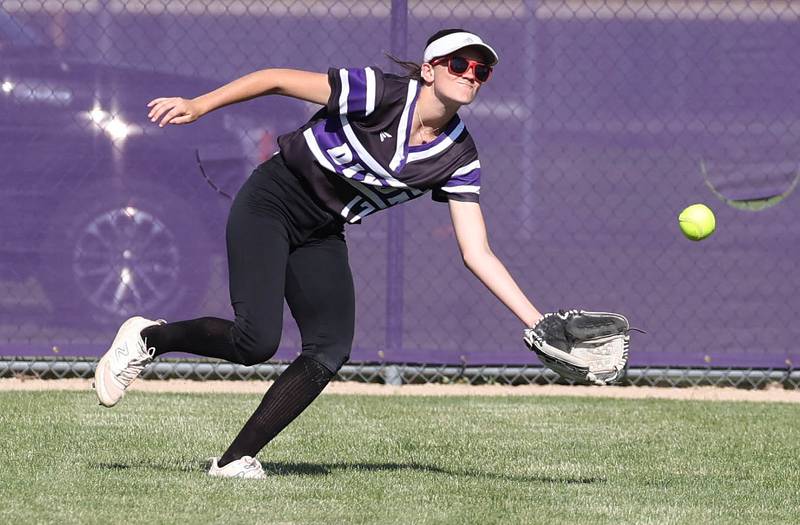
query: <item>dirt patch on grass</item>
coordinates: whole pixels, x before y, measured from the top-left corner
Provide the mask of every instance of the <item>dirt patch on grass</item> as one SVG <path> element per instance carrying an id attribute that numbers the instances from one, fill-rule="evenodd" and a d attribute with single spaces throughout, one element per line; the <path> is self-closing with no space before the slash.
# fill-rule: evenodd
<path id="1" fill-rule="evenodd" d="M 513 386 L 499 385 L 445 385 L 439 384 L 392 386 L 351 382 L 333 382 L 325 390 L 326 395 L 347 395 L 351 394 L 395 396 L 414 395 L 439 396 L 584 396 L 635 399 L 669 399 L 800 403 L 800 390 L 785 390 L 780 385 L 762 390 L 746 390 L 733 388 L 711 387 L 676 388 L 649 387 L 536 385 Z M 131 386 L 131 391 L 170 393 L 234 393 L 263 394 L 272 383 L 267 381 L 219 381 L 163 380 L 139 380 Z M 90 391 L 92 381 L 88 379 L 68 379 L 46 380 L 22 378 L 0 379 L 0 391 L 26 391 L 57 390 Z"/>

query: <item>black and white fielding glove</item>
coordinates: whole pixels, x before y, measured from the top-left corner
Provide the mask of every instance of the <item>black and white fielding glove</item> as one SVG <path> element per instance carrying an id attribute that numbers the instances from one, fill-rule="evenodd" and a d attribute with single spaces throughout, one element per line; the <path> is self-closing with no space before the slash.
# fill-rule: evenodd
<path id="1" fill-rule="evenodd" d="M 577 310 L 561 311 L 554 313 L 548 313 L 533 327 L 524 330 L 523 339 L 527 346 L 534 351 L 542 362 L 564 378 L 577 383 L 603 385 L 609 384 L 619 381 L 625 373 L 629 352 L 630 328 L 628 320 L 620 314 L 601 312 L 592 312 Z"/>

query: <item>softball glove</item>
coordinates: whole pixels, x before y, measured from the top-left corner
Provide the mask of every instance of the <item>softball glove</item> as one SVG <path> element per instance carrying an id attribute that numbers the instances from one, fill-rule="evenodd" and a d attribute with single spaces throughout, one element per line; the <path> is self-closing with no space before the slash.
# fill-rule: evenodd
<path id="1" fill-rule="evenodd" d="M 577 310 L 561 311 L 554 313 L 548 313 L 533 327 L 524 330 L 523 339 L 529 349 L 535 352 L 543 364 L 574 383 L 604 385 L 619 381 L 624 375 L 627 365 L 629 352 L 630 328 L 628 320 L 620 314 Z"/>

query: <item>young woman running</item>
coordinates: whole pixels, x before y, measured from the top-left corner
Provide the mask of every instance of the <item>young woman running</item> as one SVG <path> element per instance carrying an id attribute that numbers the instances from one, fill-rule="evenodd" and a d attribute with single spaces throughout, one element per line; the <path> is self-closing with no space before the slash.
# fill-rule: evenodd
<path id="1" fill-rule="evenodd" d="M 157 98 L 149 103 L 149 117 L 160 126 L 189 123 L 218 108 L 262 95 L 281 94 L 324 106 L 301 128 L 278 137 L 280 152 L 256 168 L 237 195 L 230 211 L 226 234 L 233 321 L 209 317 L 171 323 L 135 317 L 126 321 L 97 367 L 94 386 L 101 404 L 111 407 L 121 399 L 127 387 L 154 357 L 176 350 L 251 366 L 272 358 L 280 342 L 284 297 L 298 325 L 302 340 L 302 352 L 278 378 L 222 457 L 213 459 L 209 472 L 212 476 L 260 478 L 266 476 L 255 455 L 316 398 L 349 357 L 354 331 L 354 294 L 343 224 L 358 222 L 367 215 L 417 197 L 430 190 L 435 201 L 447 202 L 464 265 L 529 328 L 542 318 L 490 248 L 479 202 L 481 168 L 475 144 L 456 111 L 473 101 L 499 59 L 495 51 L 475 34 L 459 29 L 438 31 L 427 42 L 422 63 L 404 77 L 384 73 L 377 68 L 329 69 L 328 75 L 288 69 L 270 69 L 254 72 L 195 99 Z"/>

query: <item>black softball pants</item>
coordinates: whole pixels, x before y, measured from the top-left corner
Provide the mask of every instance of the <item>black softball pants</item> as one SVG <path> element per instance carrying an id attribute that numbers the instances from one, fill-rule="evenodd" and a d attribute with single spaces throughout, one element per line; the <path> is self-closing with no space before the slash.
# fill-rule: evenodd
<path id="1" fill-rule="evenodd" d="M 297 177 L 288 170 L 278 154 L 261 169 L 256 170 L 236 197 L 231 210 L 227 227 L 227 242 L 231 300 L 235 315 L 231 338 L 236 349 L 236 362 L 249 365 L 266 361 L 274 355 L 280 342 L 284 297 L 299 328 L 302 340 L 302 355 L 316 360 L 334 373 L 348 360 L 354 332 L 354 298 L 353 283 L 342 225 L 313 201 Z"/>
<path id="2" fill-rule="evenodd" d="M 348 360 L 353 340 L 355 307 L 353 284 L 342 223 L 315 201 L 301 180 L 289 170 L 279 154 L 257 168 L 239 191 L 232 205 L 226 229 L 230 294 L 235 320 L 231 321 L 209 317 L 148 328 L 142 332 L 158 355 L 171 351 L 181 351 L 247 365 L 265 362 L 275 354 L 281 338 L 284 297 L 299 328 L 302 341 L 302 356 L 314 360 L 334 374 Z"/>

